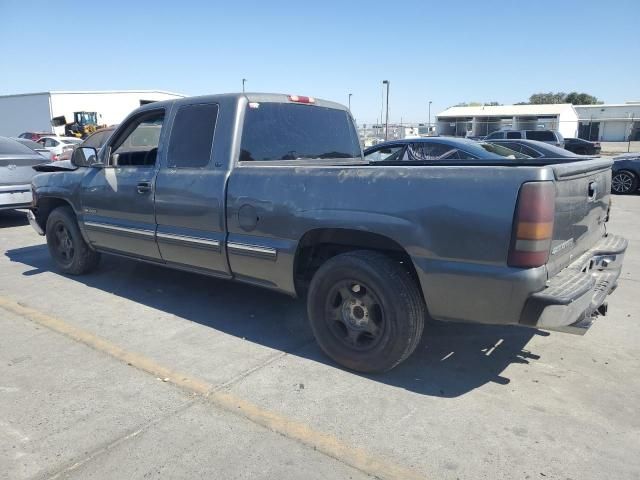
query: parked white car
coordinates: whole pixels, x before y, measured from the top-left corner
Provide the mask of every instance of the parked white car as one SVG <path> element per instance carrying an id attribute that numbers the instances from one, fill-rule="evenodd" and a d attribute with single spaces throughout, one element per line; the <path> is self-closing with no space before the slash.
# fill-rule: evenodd
<path id="1" fill-rule="evenodd" d="M 64 152 L 73 150 L 74 146 L 80 144 L 83 140 L 75 137 L 53 136 L 46 136 L 39 139 L 37 143 L 41 144 L 43 147 L 51 152 L 51 161 L 58 161 L 61 154 Z"/>

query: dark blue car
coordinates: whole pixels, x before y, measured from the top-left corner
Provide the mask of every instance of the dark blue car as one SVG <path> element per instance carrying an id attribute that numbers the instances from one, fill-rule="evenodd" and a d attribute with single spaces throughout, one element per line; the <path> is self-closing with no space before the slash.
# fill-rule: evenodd
<path id="1" fill-rule="evenodd" d="M 621 194 L 631 194 L 636 192 L 639 186 L 640 170 L 640 153 L 631 153 L 614 157 L 614 164 L 612 168 L 612 185 L 611 187 L 612 193 Z"/>
<path id="2" fill-rule="evenodd" d="M 429 137 L 425 138 L 411 138 L 381 143 L 364 150 L 365 159 L 371 162 L 383 162 L 387 163 L 404 162 L 418 162 L 470 160 L 482 160 L 496 162 L 503 162 L 507 159 L 528 159 L 532 157 L 502 146 L 486 143 L 481 143 L 467 139 L 448 137 Z"/>

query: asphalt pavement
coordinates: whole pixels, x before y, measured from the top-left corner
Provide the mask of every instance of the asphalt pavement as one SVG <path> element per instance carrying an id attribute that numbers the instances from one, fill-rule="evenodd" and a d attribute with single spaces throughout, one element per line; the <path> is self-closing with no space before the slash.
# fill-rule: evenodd
<path id="1" fill-rule="evenodd" d="M 21 212 L 0 212 L 0 479 L 222 478 L 226 479 L 351 478 L 500 479 L 636 479 L 640 477 L 640 341 L 640 196 L 615 197 L 609 230 L 631 240 L 618 290 L 609 299 L 609 312 L 583 337 L 515 327 L 497 327 L 429 322 L 415 355 L 385 375 L 359 375 L 340 368 L 324 356 L 311 337 L 303 301 L 252 287 L 104 255 L 98 271 L 82 277 L 64 276 L 54 271 L 43 239 L 34 233 Z"/>

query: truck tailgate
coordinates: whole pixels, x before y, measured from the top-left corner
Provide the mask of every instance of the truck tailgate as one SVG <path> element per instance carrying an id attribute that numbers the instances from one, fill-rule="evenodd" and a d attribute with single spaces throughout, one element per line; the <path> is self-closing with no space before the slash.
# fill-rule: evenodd
<path id="1" fill-rule="evenodd" d="M 547 267 L 549 278 L 555 274 L 593 246 L 605 233 L 605 223 L 608 213 L 610 196 L 612 159 L 595 159 L 575 162 L 551 165 L 556 179 L 556 197 L 553 235 Z"/>

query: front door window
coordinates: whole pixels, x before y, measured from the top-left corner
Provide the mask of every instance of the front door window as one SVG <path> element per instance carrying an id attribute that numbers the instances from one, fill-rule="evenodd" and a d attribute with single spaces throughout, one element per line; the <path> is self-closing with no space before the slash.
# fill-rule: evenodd
<path id="1" fill-rule="evenodd" d="M 115 141 L 111 146 L 111 157 L 109 163 L 112 166 L 121 166 L 154 167 L 156 161 L 161 130 L 164 119 L 164 112 L 154 112 L 143 116 L 137 121 L 130 125 Z"/>

